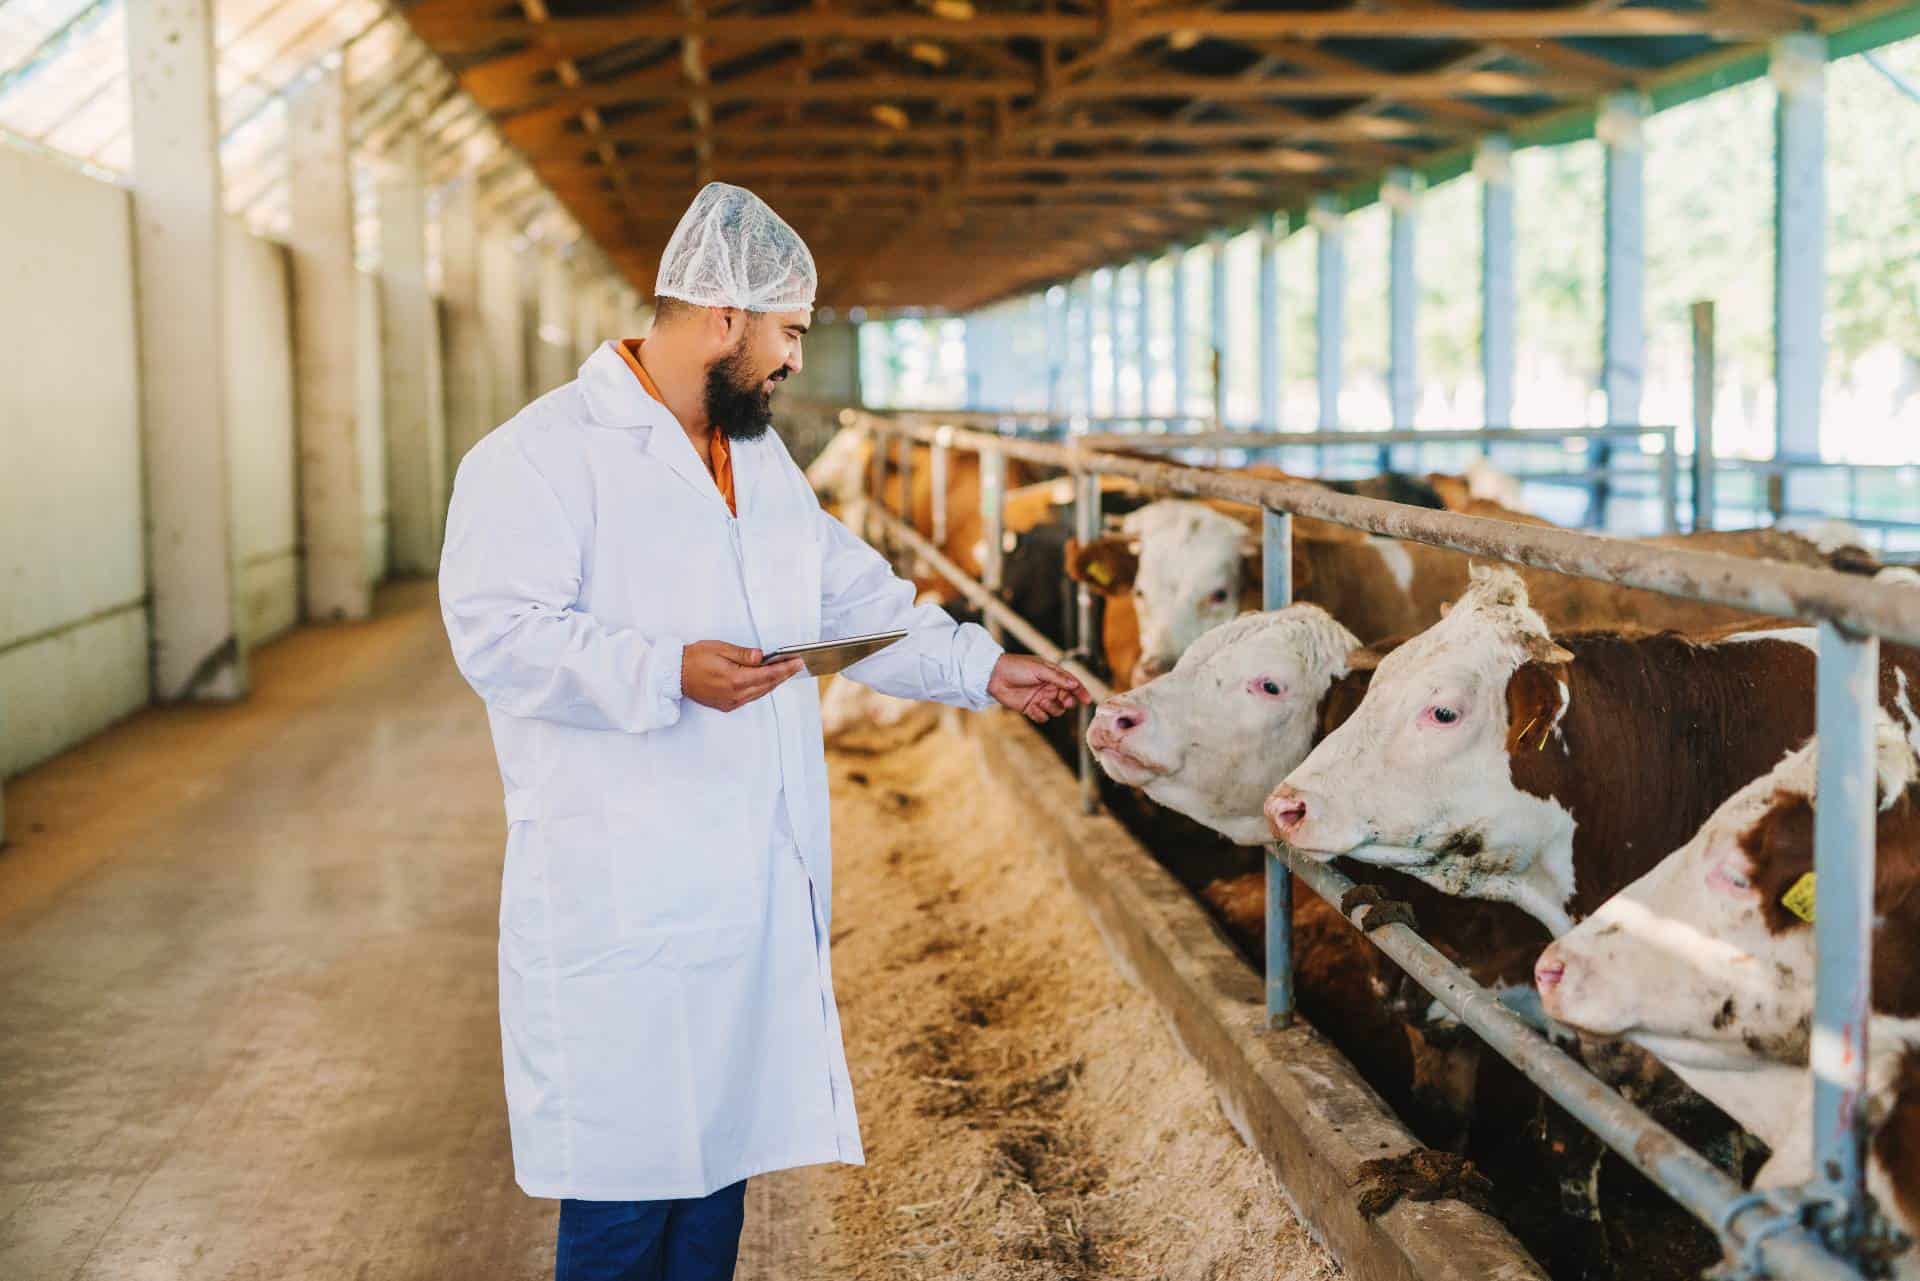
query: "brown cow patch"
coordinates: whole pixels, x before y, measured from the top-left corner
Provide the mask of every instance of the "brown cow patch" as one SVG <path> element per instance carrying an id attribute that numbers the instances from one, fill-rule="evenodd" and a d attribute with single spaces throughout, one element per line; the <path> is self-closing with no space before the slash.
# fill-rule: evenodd
<path id="1" fill-rule="evenodd" d="M 1889 1113 L 1872 1139 L 1872 1155 L 1886 1170 L 1893 1185 L 1897 1212 L 1908 1223 L 1920 1221 L 1920 1046 L 1906 1050 L 1897 1069 Z"/>
<path id="2" fill-rule="evenodd" d="M 1913 940 L 1920 935 L 1920 785 L 1915 785 L 1877 815 L 1874 902 L 1873 1007 L 1878 1013 L 1920 1018 L 1920 959 L 1914 956 Z M 1768 810 L 1739 839 L 1768 929 L 1775 934 L 1814 928 L 1781 901 L 1814 866 L 1814 808 L 1806 795 L 1778 792 Z"/>

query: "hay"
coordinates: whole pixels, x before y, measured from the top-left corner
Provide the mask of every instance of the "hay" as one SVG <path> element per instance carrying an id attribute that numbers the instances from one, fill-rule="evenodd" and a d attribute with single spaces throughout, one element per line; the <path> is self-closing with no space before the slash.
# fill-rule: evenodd
<path id="1" fill-rule="evenodd" d="M 1264 1164 L 1233 1135 L 1202 1073 L 1169 1038 L 1150 999 L 1121 981 L 1078 903 L 1010 816 L 989 807 L 968 748 L 944 730 L 884 750 L 830 756 L 836 830 L 835 974 L 869 1165 L 823 1172 L 838 1259 L 832 1275 L 865 1279 L 969 1278 L 986 1281 L 1125 1277 L 1201 1281 L 1241 1276 L 1315 1281 L 1339 1272 L 1288 1211 Z"/>

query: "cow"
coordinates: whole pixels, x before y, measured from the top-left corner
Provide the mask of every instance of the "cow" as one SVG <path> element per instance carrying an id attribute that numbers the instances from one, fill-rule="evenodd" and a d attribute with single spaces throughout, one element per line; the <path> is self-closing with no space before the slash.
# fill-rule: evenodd
<path id="1" fill-rule="evenodd" d="M 1088 747 L 1107 776 L 1245 846 L 1261 845 L 1272 838 L 1263 808 L 1271 789 L 1308 755 L 1316 742 L 1342 724 L 1364 698 L 1373 669 L 1349 665 L 1356 651 L 1353 635 L 1317 606 L 1301 604 L 1237 619 L 1201 637 L 1169 673 L 1101 703 L 1088 729 Z M 1458 903 L 1396 877 L 1396 898 L 1413 899 L 1435 942 L 1492 984 L 1529 982 L 1533 958 L 1547 940 L 1546 933 L 1516 909 Z"/>
<path id="2" fill-rule="evenodd" d="M 807 469 L 808 480 L 825 507 L 858 531 L 862 527 L 871 479 L 873 441 L 865 430 L 849 426 L 836 433 Z M 946 530 L 939 550 L 974 577 L 980 576 L 983 526 L 980 510 L 980 456 L 972 451 L 952 449 L 945 482 Z M 932 450 L 926 445 L 911 446 L 910 525 L 929 539 L 934 533 Z M 917 588 L 943 604 L 958 599 L 945 580 L 924 570 L 913 575 Z M 881 498 L 887 512 L 900 514 L 902 475 L 897 467 L 889 466 Z M 1034 471 L 1020 459 L 1006 460 L 1008 497 L 1034 481 Z M 894 460 L 894 444 L 889 440 L 889 461 Z"/>
<path id="3" fill-rule="evenodd" d="M 1348 671 L 1355 637 L 1318 606 L 1298 604 L 1276 611 L 1243 616 L 1205 634 L 1183 654 L 1172 671 L 1102 703 L 1088 729 L 1088 745 L 1107 776 L 1243 845 L 1262 845 L 1270 838 L 1261 807 L 1271 787 L 1359 702 L 1371 670 Z M 1337 1030 L 1358 1065 L 1433 1135 L 1456 1135 L 1464 1123 L 1478 1047 L 1437 1048 L 1427 1044 L 1426 997 L 1318 895 L 1302 890 L 1294 894 L 1294 956 L 1297 988 L 1310 1020 Z M 1523 984 L 1546 935 L 1528 916 L 1503 904 L 1473 904 L 1443 897 L 1416 882 L 1388 875 L 1369 877 L 1394 901 L 1409 902 L 1431 941 L 1490 983 Z M 1202 891 L 1234 937 L 1257 956 L 1264 929 L 1264 873 L 1256 871 L 1217 880 Z"/>
<path id="4" fill-rule="evenodd" d="M 1796 1185 L 1811 1176 L 1809 1051 L 1815 968 L 1813 850 L 1817 745 L 1809 744 L 1730 797 L 1688 842 L 1605 903 L 1540 955 L 1535 975 L 1544 1008 L 1551 1017 L 1591 1035 L 1627 1038 L 1649 1050 L 1773 1149 L 1755 1181 L 1758 1186 Z M 1876 724 L 1877 799 L 1868 1110 L 1879 1130 L 1869 1143 L 1874 1194 L 1911 1233 L 1920 1222 L 1920 1125 L 1920 904 L 1920 724 L 1881 713 Z M 1920 1275 L 1920 1262 L 1909 1262 L 1907 1275 Z"/>
<path id="5" fill-rule="evenodd" d="M 1260 604 L 1262 557 L 1258 531 L 1247 521 L 1209 504 L 1164 499 L 1137 510 L 1123 522 L 1121 535 L 1068 551 L 1068 573 L 1108 597 L 1103 632 L 1110 666 L 1122 688 L 1166 671 L 1188 643 L 1211 627 Z M 1297 519 L 1292 559 L 1294 596 L 1324 606 L 1366 642 L 1417 631 L 1438 620 L 1440 609 L 1467 588 L 1472 561 L 1462 553 L 1429 545 L 1366 535 L 1328 537 L 1326 523 Z M 1700 632 L 1758 619 L 1751 613 L 1534 569 L 1519 570 L 1538 611 L 1560 630 L 1628 623 L 1652 631 Z M 1817 567 L 1834 567 L 1836 559 L 1805 538 L 1774 529 L 1657 537 L 1649 543 Z M 1843 564 L 1860 567 L 1850 548 Z"/>
<path id="6" fill-rule="evenodd" d="M 1558 936 L 1690 837 L 1720 803 L 1813 733 L 1814 635 L 1812 628 L 1742 631 L 1707 637 L 1606 632 L 1553 635 L 1513 570 L 1476 568 L 1470 588 L 1438 624 L 1381 656 L 1360 707 L 1275 788 L 1264 807 L 1273 833 L 1312 858 L 1344 857 L 1403 870 L 1443 892 L 1515 903 Z M 1882 696 L 1890 705 L 1920 673 L 1920 652 L 1887 644 L 1882 651 Z"/>

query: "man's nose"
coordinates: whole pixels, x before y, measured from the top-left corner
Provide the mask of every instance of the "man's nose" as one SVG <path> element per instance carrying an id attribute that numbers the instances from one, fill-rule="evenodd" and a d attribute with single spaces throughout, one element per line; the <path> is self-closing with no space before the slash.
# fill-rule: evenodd
<path id="1" fill-rule="evenodd" d="M 1147 714 L 1144 708 L 1119 700 L 1109 700 L 1098 708 L 1088 731 L 1089 745 L 1099 749 L 1118 747 L 1127 735 L 1145 722 Z"/>
<path id="2" fill-rule="evenodd" d="M 1289 839 L 1291 835 L 1307 818 L 1308 804 L 1306 796 L 1290 785 L 1281 784 L 1270 794 L 1264 806 L 1264 812 L 1275 835 L 1283 840 Z"/>

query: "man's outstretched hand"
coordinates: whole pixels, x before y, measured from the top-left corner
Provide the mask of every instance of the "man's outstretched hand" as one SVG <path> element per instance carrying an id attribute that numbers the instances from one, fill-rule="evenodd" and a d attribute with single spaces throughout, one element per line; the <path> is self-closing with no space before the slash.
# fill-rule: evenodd
<path id="1" fill-rule="evenodd" d="M 1043 723 L 1079 704 L 1090 703 L 1090 695 L 1078 680 L 1060 667 L 1033 656 L 1004 654 L 998 660 L 988 683 L 988 693 L 1003 706 L 1022 713 L 1036 723 Z"/>
<path id="2" fill-rule="evenodd" d="M 711 640 L 687 644 L 683 650 L 681 680 L 683 696 L 705 706 L 722 711 L 729 711 L 763 696 L 784 681 L 804 669 L 804 663 L 798 657 L 762 667 L 762 651 Z"/>

